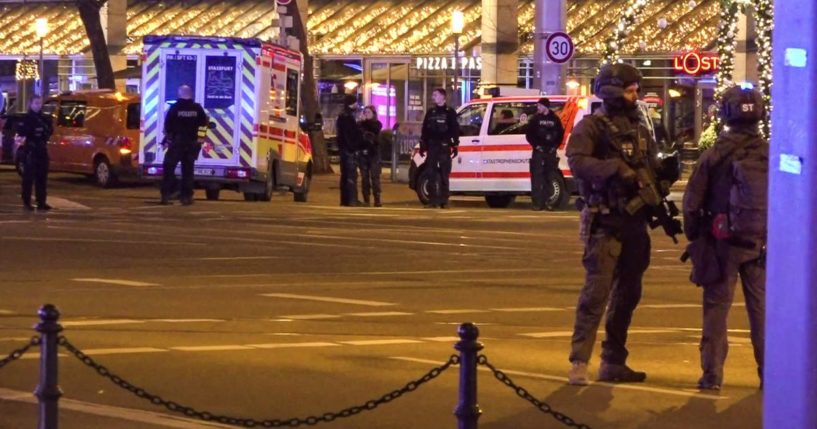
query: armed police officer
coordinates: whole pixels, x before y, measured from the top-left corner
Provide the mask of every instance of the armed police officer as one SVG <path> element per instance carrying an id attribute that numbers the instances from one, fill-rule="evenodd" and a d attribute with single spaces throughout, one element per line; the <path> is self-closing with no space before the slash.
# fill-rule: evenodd
<path id="1" fill-rule="evenodd" d="M 161 205 L 170 205 L 170 197 L 176 187 L 175 169 L 177 164 L 181 163 L 181 174 L 182 172 L 180 199 L 182 205 L 193 205 L 194 165 L 200 151 L 199 134 L 199 129 L 208 125 L 208 118 L 202 106 L 193 100 L 193 91 L 190 86 L 184 85 L 178 89 L 178 99 L 168 111 L 165 118 L 164 127 L 167 149 L 163 164 L 163 178 L 161 192 Z"/>
<path id="2" fill-rule="evenodd" d="M 348 93 L 344 98 L 344 107 L 337 119 L 336 124 L 337 143 L 340 154 L 340 206 L 363 206 L 357 198 L 357 158 L 356 153 L 362 149 L 363 133 L 355 118 L 355 110 L 357 106 L 357 97 Z"/>
<path id="3" fill-rule="evenodd" d="M 456 111 L 446 104 L 446 91 L 442 88 L 436 88 L 431 95 L 435 105 L 427 111 L 423 122 L 420 140 L 420 152 L 422 156 L 428 155 L 425 161 L 427 170 L 431 177 L 429 185 L 429 202 L 425 208 L 449 208 L 449 178 L 452 166 L 452 159 L 458 155 L 458 148 L 460 131 Z"/>
<path id="4" fill-rule="evenodd" d="M 537 113 L 528 119 L 526 134 L 526 139 L 533 149 L 530 161 L 531 185 L 531 196 L 533 204 L 533 210 L 540 211 L 545 208 L 552 211 L 553 207 L 547 203 L 553 190 L 549 185 L 548 176 L 554 169 L 558 169 L 558 159 L 555 153 L 561 144 L 564 136 L 564 129 L 560 118 L 550 110 L 550 100 L 542 97 L 536 104 Z"/>
<path id="5" fill-rule="evenodd" d="M 633 370 L 626 365 L 628 351 L 626 347 L 627 333 L 634 311 L 642 294 L 642 278 L 650 259 L 650 240 L 647 229 L 652 207 L 666 200 L 656 192 L 654 180 L 646 178 L 659 170 L 656 145 L 641 120 L 636 103 L 642 77 L 640 71 L 627 64 L 604 65 L 595 81 L 595 94 L 603 100 L 603 105 L 593 114 L 582 119 L 573 130 L 566 150 L 569 164 L 575 178 L 579 181 L 581 218 L 580 236 L 585 244 L 583 262 L 586 272 L 585 282 L 578 301 L 570 357 L 569 384 L 588 385 L 588 367 L 602 315 L 607 311 L 598 380 L 613 382 L 643 382 L 646 378 L 646 373 Z"/>
<path id="6" fill-rule="evenodd" d="M 38 210 L 46 211 L 52 209 L 47 203 L 47 178 L 49 167 L 49 158 L 47 144 L 53 132 L 53 125 L 51 116 L 47 115 L 42 112 L 43 99 L 39 96 L 35 96 L 30 100 L 29 109 L 17 131 L 17 135 L 22 141 L 22 145 L 18 150 L 18 156 L 22 163 L 22 185 L 21 194 L 24 210 L 32 212 L 33 208 L 31 201 L 32 191 L 32 185 L 34 186 Z"/>
<path id="7" fill-rule="evenodd" d="M 733 301 L 738 274 L 741 281 L 751 328 L 751 340 L 762 386 L 764 355 L 765 279 L 765 250 L 769 146 L 758 130 L 758 123 L 764 116 L 764 107 L 761 94 L 752 88 L 731 87 L 722 94 L 719 113 L 726 126 L 712 147 L 703 152 L 688 182 L 683 200 L 685 234 L 691 242 L 687 251 L 693 262 L 692 281 L 703 287 L 703 324 L 700 351 L 702 375 L 698 382 L 700 389 L 720 390 L 723 382 L 723 368 L 728 351 L 727 328 L 727 316 Z"/>

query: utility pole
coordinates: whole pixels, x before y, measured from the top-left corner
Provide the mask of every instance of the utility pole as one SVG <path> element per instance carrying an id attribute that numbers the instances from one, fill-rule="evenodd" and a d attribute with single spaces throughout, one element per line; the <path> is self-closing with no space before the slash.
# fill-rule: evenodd
<path id="1" fill-rule="evenodd" d="M 550 62 L 547 58 L 546 52 L 548 48 L 546 43 L 548 35 L 555 32 L 565 32 L 566 26 L 566 0 L 536 0 L 535 7 L 534 61 L 534 87 L 538 89 L 544 94 L 565 94 L 564 84 L 566 69 L 563 65 Z"/>

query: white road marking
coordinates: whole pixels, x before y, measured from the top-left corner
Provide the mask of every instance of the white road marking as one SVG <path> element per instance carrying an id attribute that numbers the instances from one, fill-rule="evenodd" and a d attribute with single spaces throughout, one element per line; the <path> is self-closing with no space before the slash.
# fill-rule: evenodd
<path id="1" fill-rule="evenodd" d="M 329 342 L 306 342 L 302 343 L 278 343 L 256 344 L 248 344 L 247 346 L 252 348 L 265 349 L 292 348 L 304 348 L 327 347 L 333 347 L 340 346 L 340 344 Z"/>
<path id="2" fill-rule="evenodd" d="M 88 355 L 106 355 L 123 354 L 144 353 L 148 353 L 167 352 L 170 350 L 157 348 L 149 347 L 135 347 L 131 348 L 110 348 L 90 349 L 86 349 L 82 351 Z"/>
<path id="3" fill-rule="evenodd" d="M 426 313 L 435 314 L 449 315 L 460 314 L 466 314 L 487 313 L 491 310 L 467 309 L 444 309 L 442 310 L 436 310 L 426 311 Z"/>
<path id="4" fill-rule="evenodd" d="M 367 340 L 345 341 L 340 341 L 339 343 L 347 345 L 359 346 L 380 345 L 412 344 L 423 343 L 419 340 L 407 339 L 382 339 L 380 340 Z"/>
<path id="5" fill-rule="evenodd" d="M 638 306 L 638 308 L 662 309 L 676 309 L 691 308 L 695 308 L 699 309 L 703 306 L 700 304 L 643 304 Z"/>
<path id="6" fill-rule="evenodd" d="M 71 281 L 79 282 L 83 282 L 98 283 L 120 285 L 137 287 L 156 286 L 160 284 L 120 279 L 90 278 L 75 278 Z"/>
<path id="7" fill-rule="evenodd" d="M 99 239 L 94 239 L 70 237 L 60 238 L 62 237 L 39 237 L 17 236 L 2 236 L 0 240 L 29 241 L 58 242 L 81 243 L 81 242 L 90 243 L 128 244 L 133 244 L 144 245 L 148 243 L 147 241 L 129 240 Z M 188 242 L 162 241 L 150 241 L 150 245 L 170 245 L 193 246 L 208 246 L 208 243 Z"/>
<path id="8" fill-rule="evenodd" d="M 148 319 L 147 322 L 151 322 L 174 323 L 197 323 L 218 322 L 226 322 L 222 319 Z"/>
<path id="9" fill-rule="evenodd" d="M 412 315 L 415 313 L 403 312 L 364 312 L 362 313 L 347 313 L 343 314 L 344 316 L 367 317 L 378 317 L 399 316 L 405 316 Z"/>
<path id="10" fill-rule="evenodd" d="M 220 261 L 243 260 L 263 260 L 280 259 L 284 256 L 240 256 L 238 257 L 209 257 L 191 258 L 191 260 L 212 261 Z"/>
<path id="11" fill-rule="evenodd" d="M 213 351 L 224 351 L 247 350 L 252 350 L 253 348 L 248 346 L 242 345 L 214 345 L 210 346 L 188 346 L 170 347 L 170 350 L 190 352 Z"/>
<path id="12" fill-rule="evenodd" d="M 295 320 L 312 320 L 333 319 L 342 317 L 338 315 L 322 314 L 307 314 L 303 315 L 289 315 L 279 316 L 282 318 L 275 321 L 279 321 L 288 320 L 288 321 Z"/>
<path id="13" fill-rule="evenodd" d="M 13 315 L 18 314 L 15 312 L 10 310 L 0 309 L 0 315 Z"/>
<path id="14" fill-rule="evenodd" d="M 497 308 L 491 309 L 491 311 L 504 312 L 545 312 L 564 311 L 564 308 L 546 307 L 522 307 L 520 308 Z"/>
<path id="15" fill-rule="evenodd" d="M 624 390 L 630 390 L 679 396 L 716 400 L 727 399 L 729 397 L 718 395 L 702 393 L 697 391 L 685 390 L 678 390 L 667 388 L 653 387 L 644 385 L 628 384 L 621 384 L 601 382 L 592 382 L 588 387 L 598 386 L 611 387 Z M 501 369 L 505 374 L 537 379 L 560 382 L 561 383 L 567 384 L 568 379 L 564 377 L 513 370 Z M 441 365 L 443 362 L 431 360 L 407 357 L 391 357 L 391 359 L 433 365 Z M 485 372 L 492 371 L 487 367 L 479 367 L 478 370 Z M 577 390 L 582 388 L 576 387 Z"/>
<path id="16" fill-rule="evenodd" d="M 533 338 L 558 338 L 571 337 L 574 331 L 551 331 L 549 332 L 521 333 L 517 335 Z M 628 334 L 653 334 L 676 333 L 682 332 L 682 330 L 677 328 L 659 329 L 652 329 L 648 328 L 646 329 L 632 329 L 628 330 Z M 604 333 L 600 329 L 599 333 Z"/>
<path id="17" fill-rule="evenodd" d="M 261 294 L 261 296 L 276 298 L 293 299 L 335 303 L 357 305 L 378 307 L 383 306 L 389 306 L 396 305 L 395 303 L 391 303 L 378 301 L 360 300 L 324 296 L 302 295 L 282 293 L 270 293 L 266 294 Z"/>
<path id="18" fill-rule="evenodd" d="M 179 416 L 168 415 L 155 412 L 131 409 L 87 402 L 61 397 L 60 402 L 60 409 L 93 415 L 169 428 L 184 429 L 229 428 L 234 428 L 234 426 L 228 426 L 215 423 L 197 421 Z M 37 404 L 37 399 L 29 392 L 0 388 L 0 399 L 5 400 L 33 404 Z"/>
<path id="19" fill-rule="evenodd" d="M 88 320 L 76 320 L 60 321 L 61 325 L 65 327 L 76 326 L 100 326 L 111 325 L 134 324 L 141 324 L 145 322 L 143 321 L 131 319 L 90 319 Z"/>
<path id="20" fill-rule="evenodd" d="M 456 342 L 460 341 L 460 337 L 450 336 L 443 336 L 441 337 L 427 337 L 421 338 L 421 340 L 433 342 Z"/>
<path id="21" fill-rule="evenodd" d="M 49 204 L 56 209 L 61 210 L 91 210 L 91 207 L 69 200 L 62 198 L 49 196 L 48 199 Z"/>

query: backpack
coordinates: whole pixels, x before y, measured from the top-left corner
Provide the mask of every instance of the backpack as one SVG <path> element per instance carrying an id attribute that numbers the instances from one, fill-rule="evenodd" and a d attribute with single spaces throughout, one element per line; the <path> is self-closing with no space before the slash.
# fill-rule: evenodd
<path id="1" fill-rule="evenodd" d="M 719 163 L 723 169 L 714 182 L 712 188 L 712 203 L 709 207 L 713 217 L 712 234 L 715 238 L 729 242 L 740 247 L 751 248 L 759 247 L 757 241 L 765 242 L 768 199 L 768 145 L 759 137 L 753 137 L 748 141 L 737 143 L 737 147 L 725 155 Z"/>

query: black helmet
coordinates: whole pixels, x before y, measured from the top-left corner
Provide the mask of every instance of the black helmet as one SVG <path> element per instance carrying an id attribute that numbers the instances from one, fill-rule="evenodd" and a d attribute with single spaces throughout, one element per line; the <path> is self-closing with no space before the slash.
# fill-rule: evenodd
<path id="1" fill-rule="evenodd" d="M 642 79 L 642 74 L 638 69 L 628 64 L 620 63 L 604 65 L 595 80 L 594 85 L 594 94 L 603 99 L 613 99 L 622 97 L 625 88 L 635 83 L 640 83 Z"/>
<path id="2" fill-rule="evenodd" d="M 351 94 L 348 94 L 344 96 L 344 106 L 347 106 L 356 105 L 358 101 L 356 96 Z"/>
<path id="3" fill-rule="evenodd" d="M 721 96 L 720 103 L 720 115 L 727 124 L 745 124 L 750 125 L 755 124 L 762 120 L 764 113 L 764 106 L 762 95 L 750 85 L 741 85 L 731 87 L 725 91 Z"/>

